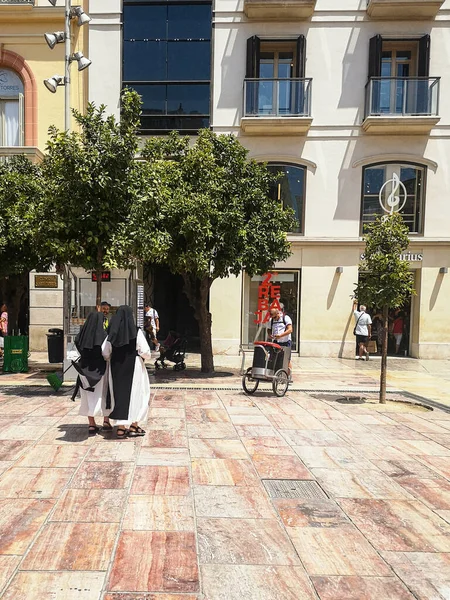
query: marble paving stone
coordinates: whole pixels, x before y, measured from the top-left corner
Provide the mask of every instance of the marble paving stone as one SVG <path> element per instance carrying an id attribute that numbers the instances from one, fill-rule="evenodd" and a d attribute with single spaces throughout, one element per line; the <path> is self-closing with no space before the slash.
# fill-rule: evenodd
<path id="1" fill-rule="evenodd" d="M 22 417 L 30 414 L 37 408 L 37 405 L 30 404 L 17 402 L 11 402 L 7 404 L 2 404 L 2 420 L 6 417 L 11 416 L 18 417 Z M 17 418 L 13 420 L 17 422 Z"/>
<path id="2" fill-rule="evenodd" d="M 125 462 L 85 462 L 76 473 L 70 485 L 71 488 L 94 488 L 111 489 L 128 488 L 132 474 L 133 464 Z"/>
<path id="3" fill-rule="evenodd" d="M 276 427 L 280 429 L 293 430 L 326 430 L 328 426 L 318 419 L 312 416 L 306 411 L 303 413 L 297 415 L 283 414 L 273 414 L 269 415 L 270 422 Z"/>
<path id="4" fill-rule="evenodd" d="M 213 563 L 220 564 L 297 565 L 301 563 L 287 535 L 276 520 L 256 519 L 211 519 L 199 518 L 197 522 L 197 527 L 200 565 Z"/>
<path id="5" fill-rule="evenodd" d="M 14 463 L 13 461 L 0 461 L 0 476 L 15 464 Z"/>
<path id="6" fill-rule="evenodd" d="M 398 552 L 382 552 L 382 556 L 392 567 L 394 571 L 403 581 L 417 598 L 421 600 L 447 600 L 450 596 L 450 554 L 428 553 L 420 553 L 410 552 L 404 553 Z"/>
<path id="7" fill-rule="evenodd" d="M 349 520 L 340 508 L 334 501 L 326 499 L 310 499 L 306 500 L 300 499 L 281 499 L 274 499 L 273 502 L 283 522 L 286 527 L 342 527 L 350 524 Z"/>
<path id="8" fill-rule="evenodd" d="M 419 460 L 428 466 L 429 466 L 437 473 L 450 480 L 450 459 L 446 457 L 442 456 L 420 456 Z"/>
<path id="9" fill-rule="evenodd" d="M 430 552 L 450 552 L 450 525 L 421 503 L 416 501 L 390 500 L 389 502 L 381 500 L 351 499 L 343 499 L 338 501 L 343 510 L 377 550 L 381 551 Z"/>
<path id="10" fill-rule="evenodd" d="M 74 469 L 64 468 L 13 468 L 2 475 L 0 482 L 0 498 L 41 498 L 43 499 L 59 497 L 62 490 L 67 484 L 74 473 Z"/>
<path id="11" fill-rule="evenodd" d="M 352 471 L 358 471 L 370 469 L 374 469 L 372 464 L 358 453 L 352 447 L 338 446 L 337 447 L 331 446 L 326 447 L 308 446 L 293 446 L 295 451 L 308 468 L 346 469 Z"/>
<path id="12" fill-rule="evenodd" d="M 188 423 L 187 428 L 189 437 L 207 439 L 216 439 L 223 438 L 232 439 L 236 438 L 236 428 L 230 423 Z"/>
<path id="13" fill-rule="evenodd" d="M 74 444 L 81 445 L 79 444 L 91 445 L 95 443 L 97 436 L 89 436 L 88 430 L 88 426 L 86 425 L 82 427 L 76 427 L 69 425 L 64 425 L 51 428 L 38 440 L 38 444 L 54 444 L 58 445 L 69 444 Z"/>
<path id="14" fill-rule="evenodd" d="M 120 522 L 123 509 L 126 502 L 126 490 L 118 489 L 97 489 L 69 489 L 65 491 L 57 504 L 54 512 L 51 517 L 51 521 L 84 522 Z"/>
<path id="15" fill-rule="evenodd" d="M 185 430 L 186 422 L 184 418 L 157 417 L 148 420 L 148 424 L 147 426 L 149 430 L 159 430 L 170 431 Z"/>
<path id="16" fill-rule="evenodd" d="M 186 419 L 188 423 L 230 423 L 230 417 L 225 409 L 197 408 L 188 407 L 186 410 Z"/>
<path id="17" fill-rule="evenodd" d="M 261 438 L 268 438 L 281 437 L 277 430 L 273 426 L 247 425 L 236 425 L 236 430 L 238 434 L 241 438 L 248 438 L 252 439 Z"/>
<path id="18" fill-rule="evenodd" d="M 37 407 L 31 414 L 31 416 L 55 416 L 62 417 L 68 414 L 72 410 L 72 406 L 70 406 L 67 399 L 64 403 L 60 404 L 56 404 L 44 403 Z"/>
<path id="19" fill-rule="evenodd" d="M 258 414 L 243 415 L 241 414 L 237 415 L 235 414 L 231 415 L 231 420 L 234 425 L 246 426 L 245 425 L 253 426 L 272 427 L 273 425 L 269 419 L 265 416 L 260 413 Z"/>
<path id="20" fill-rule="evenodd" d="M 407 454 L 415 456 L 423 456 L 450 457 L 450 449 L 447 448 L 431 440 L 426 441 L 404 440 L 399 440 L 391 443 L 391 445 Z M 445 463 L 450 464 L 449 459 Z"/>
<path id="21" fill-rule="evenodd" d="M 440 477 L 435 471 L 410 456 L 405 459 L 399 460 L 372 460 L 371 462 L 379 469 L 389 476 L 394 478 L 397 482 L 399 478 L 412 476 L 430 479 L 435 479 Z"/>
<path id="22" fill-rule="evenodd" d="M 21 560 L 21 556 L 12 556 L 2 555 L 0 558 L 0 593 L 10 578 L 13 574 Z"/>
<path id="23" fill-rule="evenodd" d="M 385 439 L 380 435 L 376 435 L 371 432 L 371 433 L 352 431 L 354 432 L 348 433 L 341 433 L 339 434 L 345 445 L 355 446 L 356 445 L 365 445 L 374 447 L 378 447 L 381 449 L 389 445 L 389 444 L 394 445 L 391 440 Z M 335 446 L 339 444 L 329 444 Z"/>
<path id="24" fill-rule="evenodd" d="M 302 527 L 288 529 L 289 534 L 299 555 L 309 575 L 357 575 L 370 577 L 391 575 L 391 571 L 364 537 L 356 528 L 349 527 L 341 528 L 332 528 Z"/>
<path id="25" fill-rule="evenodd" d="M 397 423 L 395 426 L 387 425 L 375 425 L 371 427 L 370 432 L 390 442 L 395 442 L 399 440 L 416 441 L 427 441 L 427 438 L 422 434 L 409 427 Z"/>
<path id="26" fill-rule="evenodd" d="M 178 496 L 184 496 L 190 493 L 189 472 L 187 467 L 149 466 L 137 466 L 135 471 L 131 489 L 131 494 L 138 495 L 155 495 Z"/>
<path id="27" fill-rule="evenodd" d="M 274 566 L 209 564 L 201 566 L 201 570 L 205 600 L 312 600 L 316 598 L 310 582 L 302 567 Z"/>
<path id="28" fill-rule="evenodd" d="M 197 439 L 189 439 L 189 447 L 191 458 L 220 458 L 224 459 L 228 458 L 233 459 L 248 459 L 248 454 L 246 449 L 240 440 L 234 439 Z"/>
<path id="29" fill-rule="evenodd" d="M 388 445 L 382 446 L 375 446 L 355 444 L 351 446 L 357 454 L 369 460 L 405 460 L 411 458 L 407 453 L 405 453 L 398 449 Z"/>
<path id="30" fill-rule="evenodd" d="M 119 525 L 114 523 L 58 523 L 54 522 L 45 526 L 22 563 L 21 570 L 30 571 L 65 571 L 69 570 L 80 571 L 106 571 L 110 562 Z"/>
<path id="31" fill-rule="evenodd" d="M 91 462 L 106 462 L 110 461 L 117 462 L 130 462 L 136 460 L 138 449 L 136 442 L 126 443 L 125 444 L 121 441 L 110 441 L 108 442 L 100 442 L 91 448 L 86 458 L 86 461 Z"/>
<path id="32" fill-rule="evenodd" d="M 2 440 L 23 440 L 36 441 L 48 431 L 49 427 L 40 425 L 22 425 L 12 424 L 1 432 Z"/>
<path id="33" fill-rule="evenodd" d="M 136 464 L 142 466 L 144 465 L 163 466 L 187 466 L 190 462 L 188 449 L 182 448 L 158 448 L 142 447 Z"/>
<path id="34" fill-rule="evenodd" d="M 435 433 L 439 434 L 440 433 L 444 434 L 449 432 L 445 427 L 441 426 L 435 422 L 426 420 L 416 415 L 399 413 L 398 415 L 392 415 L 391 419 L 399 422 L 406 426 L 407 426 L 416 431 L 422 433 Z"/>
<path id="35" fill-rule="evenodd" d="M 413 476 L 397 477 L 395 480 L 414 497 L 423 502 L 424 504 L 433 509 L 450 510 L 450 482 L 441 478 L 421 478 Z"/>
<path id="36" fill-rule="evenodd" d="M 319 468 L 311 470 L 314 476 L 329 495 L 335 498 L 369 498 L 392 499 L 411 499 L 412 497 L 400 486 L 396 482 L 377 470 L 348 471 L 343 469 L 326 469 Z"/>
<path id="37" fill-rule="evenodd" d="M 149 592 L 139 593 L 129 593 L 125 592 L 119 593 L 106 594 L 102 600 L 199 600 L 200 596 L 196 595 L 186 594 L 159 594 L 161 593 L 154 594 Z"/>
<path id="38" fill-rule="evenodd" d="M 184 430 L 169 431 L 165 430 L 148 430 L 142 440 L 142 447 L 159 448 L 188 448 L 188 443 L 186 431 Z"/>
<path id="39" fill-rule="evenodd" d="M 261 487 L 205 486 L 194 486 L 196 514 L 199 517 L 257 518 L 263 518 L 270 519 L 275 517 L 275 512 L 266 494 Z"/>
<path id="40" fill-rule="evenodd" d="M 156 408 L 167 408 L 184 409 L 185 403 L 184 398 L 178 394 L 167 394 L 158 392 L 152 400 L 151 398 L 150 405 L 151 409 Z"/>
<path id="41" fill-rule="evenodd" d="M 415 598 L 401 582 L 396 577 L 366 577 L 349 576 L 345 577 L 313 577 L 312 581 L 319 595 L 321 600 L 414 600 Z"/>
<path id="42" fill-rule="evenodd" d="M 18 424 L 26 426 L 38 426 L 45 427 L 49 428 L 54 426 L 60 419 L 59 415 L 55 417 L 41 416 L 23 416 Z"/>
<path id="43" fill-rule="evenodd" d="M 255 439 L 247 438 L 243 438 L 242 441 L 248 453 L 252 456 L 256 454 L 261 455 L 274 455 L 295 456 L 294 452 L 284 440 L 280 437 L 260 437 Z"/>
<path id="44" fill-rule="evenodd" d="M 130 591 L 191 592 L 199 592 L 199 581 L 194 532 L 170 532 L 126 531 L 121 534 L 108 585 L 108 591 Z M 142 549 L 137 553 L 136 548 Z"/>
<path id="45" fill-rule="evenodd" d="M 450 510 L 436 510 L 435 512 L 443 519 L 449 523 L 450 523 Z"/>
<path id="46" fill-rule="evenodd" d="M 193 531 L 195 528 L 193 516 L 192 497 L 180 496 L 157 496 L 143 495 L 141 496 L 130 496 L 126 510 L 122 528 L 125 530 Z"/>
<path id="47" fill-rule="evenodd" d="M 48 516 L 54 505 L 54 501 L 50 500 L 19 499 L 12 502 L 11 500 L 0 500 L 0 554 L 5 555 L 20 555 L 24 554 L 29 545 Z"/>
<path id="48" fill-rule="evenodd" d="M 191 460 L 193 480 L 194 484 L 201 485 L 228 486 L 257 486 L 260 482 L 252 464 L 249 460 L 222 459 L 196 458 Z"/>
<path id="49" fill-rule="evenodd" d="M 208 393 L 204 392 L 205 393 L 200 393 L 194 394 L 185 398 L 186 412 L 190 408 L 202 408 L 223 409 L 223 406 L 215 392 Z"/>
<path id="50" fill-rule="evenodd" d="M 282 430 L 281 432 L 288 443 L 294 446 L 346 446 L 349 444 L 336 433 L 331 431 L 303 430 Z"/>
<path id="51" fill-rule="evenodd" d="M 63 446 L 49 445 L 38 445 L 28 450 L 21 459 L 17 462 L 16 466 L 23 467 L 77 467 L 88 451 L 88 447 L 84 446 L 68 445 Z"/>
<path id="52" fill-rule="evenodd" d="M 282 456 L 260 455 L 257 454 L 252 456 L 253 463 L 261 479 L 298 479 L 303 480 L 310 479 L 314 479 L 313 475 L 310 473 L 301 460 L 294 456 Z"/>
<path id="53" fill-rule="evenodd" d="M 149 411 L 149 418 L 150 420 L 154 418 L 162 417 L 167 418 L 179 418 L 184 419 L 185 415 L 185 411 L 184 408 L 151 408 Z"/>
<path id="54" fill-rule="evenodd" d="M 428 434 L 427 437 L 431 439 L 431 440 L 448 449 L 450 449 L 450 431 L 449 433 L 443 434 Z"/>
<path id="55" fill-rule="evenodd" d="M 18 572 L 3 597 L 3 600 L 99 600 L 105 576 L 105 573 L 91 571 L 79 572 Z"/>

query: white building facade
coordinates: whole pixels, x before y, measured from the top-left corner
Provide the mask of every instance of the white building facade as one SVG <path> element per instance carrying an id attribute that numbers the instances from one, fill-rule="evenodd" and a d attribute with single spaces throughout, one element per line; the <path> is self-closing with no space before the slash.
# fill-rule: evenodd
<path id="1" fill-rule="evenodd" d="M 358 267 L 364 247 L 362 238 L 365 224 L 392 207 L 401 211 L 411 232 L 408 253 L 404 257 L 414 274 L 416 293 L 404 307 L 404 339 L 401 353 L 419 358 L 450 358 L 450 328 L 446 312 L 450 291 L 450 162 L 450 83 L 449 50 L 450 0 L 216 0 L 212 7 L 211 39 L 201 31 L 195 41 L 210 45 L 210 75 L 197 71 L 195 82 L 179 94 L 193 110 L 184 110 L 180 99 L 178 113 L 187 132 L 201 119 L 217 133 L 235 134 L 248 149 L 250 156 L 285 174 L 272 193 L 295 210 L 300 225 L 289 234 L 293 255 L 284 263 L 277 266 L 273 281 L 281 285 L 281 299 L 294 322 L 294 350 L 304 356 L 355 356 L 350 297 L 358 279 Z M 124 46 L 138 38 L 123 38 L 127 29 L 120 0 L 90 0 L 90 13 L 93 18 L 90 29 L 90 100 L 107 104 L 110 111 L 118 114 L 120 92 L 128 67 L 123 61 Z M 210 294 L 215 352 L 235 354 L 255 339 L 259 278 L 251 279 L 243 273 L 241 277 L 216 282 Z M 155 74 L 144 88 L 139 76 L 133 84 L 144 95 L 149 119 L 142 133 L 164 133 L 174 118 L 170 111 L 171 95 L 178 84 L 175 67 L 164 92 Z M 209 115 L 193 101 L 193 85 L 210 91 Z M 168 4 L 140 1 L 138 6 Z M 170 68 L 171 39 L 169 35 L 167 53 Z M 148 61 L 152 60 L 151 47 L 146 45 Z M 144 39 L 150 44 L 156 32 Z M 145 17 L 141 24 L 145 38 Z"/>

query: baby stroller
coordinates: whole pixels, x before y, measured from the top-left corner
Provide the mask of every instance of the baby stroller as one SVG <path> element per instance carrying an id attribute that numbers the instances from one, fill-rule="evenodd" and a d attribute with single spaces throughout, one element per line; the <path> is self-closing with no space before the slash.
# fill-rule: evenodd
<path id="1" fill-rule="evenodd" d="M 165 360 L 175 363 L 173 367 L 174 371 L 180 371 L 186 369 L 185 359 L 185 355 L 187 343 L 187 340 L 174 331 L 170 331 L 168 336 L 164 342 L 162 342 L 160 352 L 160 357 L 155 361 L 154 365 L 156 370 L 169 367 L 165 364 Z"/>

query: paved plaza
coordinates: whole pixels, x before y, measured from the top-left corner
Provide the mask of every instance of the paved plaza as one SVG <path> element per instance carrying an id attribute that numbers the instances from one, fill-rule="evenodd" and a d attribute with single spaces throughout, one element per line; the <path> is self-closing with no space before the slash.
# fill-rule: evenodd
<path id="1" fill-rule="evenodd" d="M 229 375 L 225 357 L 217 377 L 204 379 L 194 372 L 184 378 L 166 373 L 154 377 L 147 432 L 144 438 L 117 441 L 111 432 L 89 437 L 85 420 L 77 415 L 79 404 L 70 402 L 70 389 L 51 394 L 38 373 L 0 378 L 0 597 L 5 600 L 385 600 L 450 600 L 450 436 L 449 363 L 393 360 L 389 381 L 389 403 L 380 406 L 375 398 L 377 362 L 301 359 L 295 364 L 294 387 L 285 398 L 276 398 L 267 387 L 251 397 L 243 395 L 237 374 Z M 419 396 L 434 409 L 414 404 Z M 297 485 L 295 496 L 285 491 Z"/>

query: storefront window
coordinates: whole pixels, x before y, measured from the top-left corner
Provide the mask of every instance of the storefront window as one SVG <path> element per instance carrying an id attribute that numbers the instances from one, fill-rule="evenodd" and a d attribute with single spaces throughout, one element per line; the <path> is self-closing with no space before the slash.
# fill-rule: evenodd
<path id="1" fill-rule="evenodd" d="M 292 351 L 298 351 L 299 309 L 300 287 L 300 271 L 296 270 L 290 271 L 281 271 L 271 274 L 269 285 L 275 286 L 279 286 L 280 294 L 279 301 L 284 307 L 284 311 L 292 320 L 293 324 L 292 347 Z M 259 289 L 266 276 L 256 276 L 251 278 L 247 277 L 245 283 L 244 291 L 243 314 L 243 345 L 248 346 L 259 340 L 266 340 L 268 323 L 262 324 L 255 323 L 258 319 L 258 309 Z"/>
<path id="2" fill-rule="evenodd" d="M 272 198 L 282 202 L 284 207 L 291 207 L 294 211 L 297 225 L 292 231 L 292 233 L 303 233 L 304 221 L 303 215 L 304 211 L 305 179 L 306 168 L 287 164 L 272 163 L 268 165 L 269 172 L 282 175 L 271 187 L 271 194 Z"/>
<path id="3" fill-rule="evenodd" d="M 401 214 L 404 222 L 408 227 L 411 233 L 422 233 L 423 211 L 424 179 L 425 169 L 414 165 L 406 164 L 380 164 L 364 168 L 362 219 L 362 231 L 365 232 L 365 226 L 379 216 L 386 215 L 392 210 Z"/>

